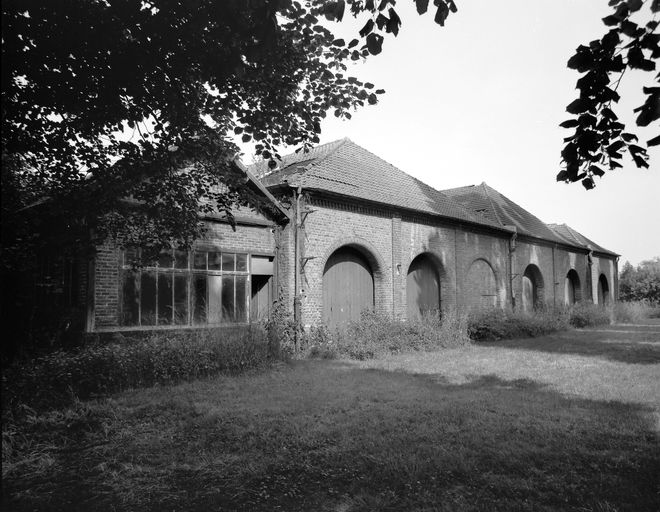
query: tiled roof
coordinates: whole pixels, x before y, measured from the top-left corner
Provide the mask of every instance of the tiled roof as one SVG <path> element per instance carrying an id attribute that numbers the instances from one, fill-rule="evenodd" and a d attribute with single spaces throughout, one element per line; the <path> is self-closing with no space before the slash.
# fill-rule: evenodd
<path id="1" fill-rule="evenodd" d="M 478 212 L 503 226 L 515 226 L 518 233 L 524 234 L 549 241 L 567 243 L 559 238 L 546 224 L 529 212 L 483 182 L 482 184 L 450 189 L 443 192 L 473 211 Z"/>
<path id="2" fill-rule="evenodd" d="M 595 251 L 613 255 L 619 255 L 606 249 L 592 241 L 566 224 L 547 224 L 554 231 L 556 235 L 573 245 L 577 244 Z"/>
<path id="3" fill-rule="evenodd" d="M 550 241 L 588 249 L 614 255 L 616 254 L 600 246 L 566 225 L 546 224 L 529 212 L 483 182 L 479 185 L 474 185 L 442 191 L 468 208 L 504 226 L 515 226 L 519 233 Z"/>
<path id="4" fill-rule="evenodd" d="M 261 177 L 262 182 L 269 188 L 287 182 L 292 185 L 300 185 L 309 190 L 319 190 L 430 214 L 502 229 L 501 225 L 486 217 L 472 212 L 467 208 L 443 193 L 414 178 L 348 139 L 343 139 L 313 148 L 308 152 L 284 156 L 278 169 Z"/>

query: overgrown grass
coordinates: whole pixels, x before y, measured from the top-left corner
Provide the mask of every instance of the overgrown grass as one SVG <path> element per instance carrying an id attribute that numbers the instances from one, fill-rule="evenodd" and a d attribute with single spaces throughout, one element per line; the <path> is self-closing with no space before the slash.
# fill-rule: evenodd
<path id="1" fill-rule="evenodd" d="M 613 305 L 613 316 L 615 321 L 621 323 L 635 323 L 645 319 L 654 318 L 660 318 L 660 305 L 658 305 L 646 300 L 640 300 L 638 301 L 618 302 Z"/>
<path id="2" fill-rule="evenodd" d="M 32 360 L 16 362 L 2 371 L 2 393 L 3 415 L 23 406 L 36 407 L 53 407 L 76 400 L 115 392 L 131 388 L 146 387 L 158 384 L 171 384 L 221 373 L 239 373 L 248 369 L 265 365 L 268 359 L 268 346 L 265 333 L 261 329 L 231 330 L 203 330 L 154 333 L 143 339 L 124 339 L 120 342 L 102 343 L 98 342 L 72 351 L 58 351 Z"/>
<path id="3" fill-rule="evenodd" d="M 468 332 L 471 339 L 475 341 L 486 341 L 516 338 L 535 337 L 570 328 L 569 318 L 564 310 L 542 310 L 531 313 L 499 309 L 476 310 L 470 313 Z"/>
<path id="4" fill-rule="evenodd" d="M 359 320 L 349 323 L 346 329 L 333 331 L 323 327 L 313 328 L 303 337 L 302 355 L 321 358 L 346 358 L 360 360 L 376 358 L 385 355 L 413 351 L 434 350 L 462 346 L 470 342 L 467 327 L 467 315 L 451 310 L 444 313 L 441 318 L 437 313 L 428 313 L 417 319 L 405 321 L 395 320 L 387 316 L 368 311 L 363 312 Z"/>
<path id="5" fill-rule="evenodd" d="M 132 391 L 104 399 L 76 403 L 60 410 L 24 415 L 20 423 L 3 424 L 3 505 L 5 510 L 81 511 L 287 511 L 291 512 L 432 511 L 616 511 L 655 512 L 660 506 L 657 488 L 660 460 L 657 416 L 660 412 L 659 359 L 633 358 L 637 350 L 658 349 L 659 334 L 646 328 L 637 334 L 608 328 L 606 336 L 597 331 L 568 331 L 552 337 L 506 343 L 470 345 L 436 352 L 413 352 L 365 361 L 293 361 L 266 371 Z M 617 352 L 614 343 L 628 346 Z"/>

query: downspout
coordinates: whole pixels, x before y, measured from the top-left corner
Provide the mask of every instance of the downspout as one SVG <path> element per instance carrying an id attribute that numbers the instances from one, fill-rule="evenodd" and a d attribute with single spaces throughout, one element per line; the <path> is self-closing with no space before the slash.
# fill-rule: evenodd
<path id="1" fill-rule="evenodd" d="M 516 257 L 515 253 L 516 249 L 517 233 L 515 226 L 513 226 L 514 232 L 513 232 L 509 241 L 509 252 L 510 282 L 511 304 L 514 311 L 516 308 L 516 299 L 514 283 L 515 276 L 514 271 L 516 267 Z"/>
<path id="2" fill-rule="evenodd" d="M 299 347 L 301 318 L 301 298 L 299 293 L 300 273 L 300 218 L 300 202 L 302 190 L 302 186 L 293 189 L 293 196 L 295 207 L 294 236 L 294 298 L 293 302 L 294 308 L 294 350 L 298 351 Z"/>
<path id="3" fill-rule="evenodd" d="M 556 289 L 558 284 L 557 279 L 556 273 L 555 252 L 555 247 L 553 244 L 552 249 L 552 259 L 553 277 L 552 282 L 553 280 L 553 310 L 556 306 Z"/>
<path id="4" fill-rule="evenodd" d="M 615 285 L 614 292 L 614 298 L 615 302 L 618 302 L 619 298 L 619 277 L 618 264 L 621 256 L 617 256 L 615 260 L 614 267 L 614 287 Z"/>
<path id="5" fill-rule="evenodd" d="M 593 282 L 592 268 L 593 262 L 593 251 L 589 246 L 589 251 L 587 255 L 587 261 L 588 283 L 588 291 L 591 298 L 591 302 L 595 304 L 596 302 L 594 295 Z"/>

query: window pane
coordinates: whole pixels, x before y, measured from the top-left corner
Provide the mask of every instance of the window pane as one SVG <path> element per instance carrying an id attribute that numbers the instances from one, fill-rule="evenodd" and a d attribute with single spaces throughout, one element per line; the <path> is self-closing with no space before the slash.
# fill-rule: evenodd
<path id="1" fill-rule="evenodd" d="M 158 265 L 162 268 L 171 268 L 173 263 L 173 259 L 172 254 L 173 253 L 172 249 L 166 249 L 159 254 Z"/>
<path id="2" fill-rule="evenodd" d="M 192 288 L 193 308 L 193 323 L 198 324 L 203 324 L 207 323 L 207 276 L 204 274 L 193 274 Z"/>
<path id="3" fill-rule="evenodd" d="M 247 272 L 248 268 L 247 267 L 247 254 L 236 254 L 236 271 L 245 272 Z"/>
<path id="4" fill-rule="evenodd" d="M 230 322 L 234 321 L 235 315 L 234 285 L 234 275 L 222 276 L 222 322 Z"/>
<path id="5" fill-rule="evenodd" d="M 234 256 L 236 256 L 232 253 L 222 253 L 222 270 L 225 271 L 234 271 Z"/>
<path id="6" fill-rule="evenodd" d="M 141 275 L 140 291 L 141 307 L 141 325 L 156 325 L 156 277 L 154 273 L 143 272 Z"/>
<path id="7" fill-rule="evenodd" d="M 222 311 L 221 307 L 223 295 L 222 276 L 208 275 L 208 296 L 207 319 L 209 324 L 217 324 L 221 322 L 222 318 Z"/>
<path id="8" fill-rule="evenodd" d="M 135 247 L 127 247 L 124 251 L 124 258 L 123 265 L 130 266 L 135 265 L 139 263 L 139 249 Z"/>
<path id="9" fill-rule="evenodd" d="M 173 311 L 173 290 L 172 286 L 173 282 L 173 275 L 170 273 L 159 272 L 158 275 L 158 325 L 167 325 L 172 323 Z"/>
<path id="10" fill-rule="evenodd" d="M 120 324 L 124 326 L 134 326 L 139 325 L 139 272 L 126 271 L 123 273 L 122 290 L 122 302 Z"/>
<path id="11" fill-rule="evenodd" d="M 182 269 L 188 269 L 188 252 L 184 250 L 180 250 L 176 249 L 174 253 L 174 257 L 175 259 L 174 264 L 175 268 Z"/>
<path id="12" fill-rule="evenodd" d="M 235 319 L 236 322 L 247 322 L 247 276 L 236 276 L 235 281 L 235 286 L 236 290 L 235 297 L 235 312 L 236 310 Z"/>
<path id="13" fill-rule="evenodd" d="M 186 274 L 174 274 L 174 323 L 178 325 L 188 325 L 188 279 Z"/>
<path id="14" fill-rule="evenodd" d="M 195 251 L 194 254 L 194 260 L 193 267 L 196 269 L 206 270 L 206 263 L 207 253 L 204 251 Z"/>
<path id="15" fill-rule="evenodd" d="M 210 252 L 208 256 L 208 266 L 209 270 L 220 270 L 221 268 L 221 254 L 218 252 Z"/>

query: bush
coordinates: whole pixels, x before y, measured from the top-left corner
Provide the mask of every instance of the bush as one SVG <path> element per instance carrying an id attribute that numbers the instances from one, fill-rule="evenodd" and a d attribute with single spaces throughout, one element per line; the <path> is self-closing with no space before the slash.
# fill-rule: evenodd
<path id="1" fill-rule="evenodd" d="M 635 323 L 645 319 L 660 317 L 660 306 L 654 304 L 650 301 L 646 300 L 636 300 L 638 301 L 618 302 L 613 306 L 613 317 L 616 322 L 625 323 Z"/>
<path id="2" fill-rule="evenodd" d="M 31 361 L 16 363 L 2 371 L 2 392 L 3 412 L 21 405 L 40 406 L 57 406 L 75 399 L 81 399 L 131 388 L 152 386 L 156 384 L 170 384 L 220 373 L 236 373 L 264 365 L 268 359 L 268 347 L 265 333 L 260 329 L 234 331 L 210 330 L 152 334 L 146 339 L 130 339 L 106 344 L 98 343 L 70 352 L 58 351 Z"/>
<path id="3" fill-rule="evenodd" d="M 565 310 L 542 310 L 531 313 L 498 309 L 490 309 L 471 311 L 468 320 L 468 333 L 471 340 L 478 341 L 497 341 L 495 340 L 540 336 L 569 328 L 569 322 Z"/>
<path id="4" fill-rule="evenodd" d="M 389 354 L 460 346 L 470 342 L 467 336 L 467 321 L 465 316 L 453 311 L 445 313 L 442 318 L 436 313 L 429 313 L 416 320 L 408 321 L 395 320 L 389 317 L 365 310 L 358 321 L 350 322 L 346 329 L 331 332 L 327 327 L 312 328 L 304 337 L 303 355 L 311 357 L 322 358 L 342 357 L 361 360 L 374 358 Z"/>
<path id="5" fill-rule="evenodd" d="M 567 309 L 570 323 L 573 327 L 580 328 L 592 326 L 606 325 L 610 323 L 611 319 L 611 309 L 585 301 L 581 301 L 571 306 Z"/>

